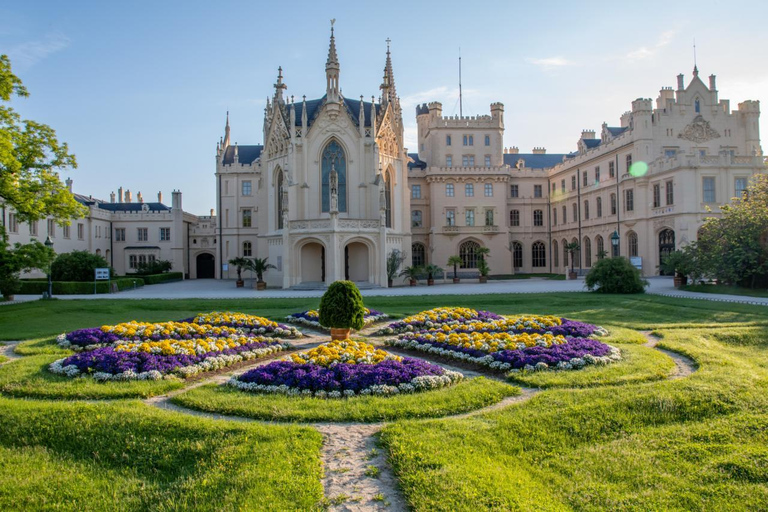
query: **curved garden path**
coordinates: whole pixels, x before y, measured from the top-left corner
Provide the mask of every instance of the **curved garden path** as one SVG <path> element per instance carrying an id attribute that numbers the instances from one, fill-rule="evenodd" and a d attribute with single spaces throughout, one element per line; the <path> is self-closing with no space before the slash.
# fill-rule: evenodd
<path id="1" fill-rule="evenodd" d="M 387 461 L 384 451 L 377 446 L 378 434 L 385 423 L 328 423 L 307 424 L 320 432 L 324 438 L 322 454 L 324 469 L 323 483 L 328 510 L 339 511 L 388 510 L 406 510 L 406 503 L 398 487 L 397 479 Z M 171 403 L 172 397 L 200 386 L 212 383 L 222 384 L 234 376 L 284 356 L 288 352 L 281 352 L 232 370 L 201 378 L 178 390 L 143 400 L 146 405 L 201 418 L 226 421 L 270 423 L 276 422 L 198 411 Z M 695 362 L 685 355 L 657 346 L 661 340 L 650 331 L 641 331 L 648 341 L 644 345 L 663 352 L 675 362 L 676 370 L 667 378 L 677 379 L 689 376 L 699 368 Z M 525 402 L 544 390 L 517 386 L 521 391 L 520 395 L 505 398 L 496 403 L 470 412 L 444 416 L 436 419 L 458 419 L 476 416 Z M 496 373 L 454 365 L 439 358 L 432 358 L 427 354 L 414 355 L 408 352 L 409 357 L 435 362 L 448 369 L 459 371 L 469 378 L 482 376 L 504 381 L 503 377 Z M 327 334 L 302 326 L 305 337 L 290 341 L 294 348 L 290 352 L 307 350 L 316 347 L 327 340 Z M 0 346 L 0 354 L 5 355 L 10 361 L 24 356 L 14 353 L 17 342 L 6 342 L 5 346 Z M 357 334 L 367 337 L 375 331 L 375 326 L 370 326 Z M 369 340 L 378 345 L 382 345 L 380 340 Z M 391 352 L 402 352 L 389 347 Z"/>

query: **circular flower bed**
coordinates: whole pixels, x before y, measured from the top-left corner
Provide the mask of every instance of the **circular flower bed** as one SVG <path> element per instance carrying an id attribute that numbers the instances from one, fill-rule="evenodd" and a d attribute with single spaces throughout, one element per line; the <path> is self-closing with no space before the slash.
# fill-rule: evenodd
<path id="1" fill-rule="evenodd" d="M 241 390 L 263 393 L 275 393 L 293 396 L 311 396 L 323 398 L 338 398 L 359 395 L 392 395 L 430 390 L 448 386 L 463 379 L 462 373 L 449 371 L 437 365 L 411 358 L 403 358 L 386 352 L 361 341 L 337 340 L 322 345 L 305 353 L 294 354 L 287 360 L 277 361 L 251 370 L 230 380 L 228 384 Z"/>
<path id="2" fill-rule="evenodd" d="M 291 314 L 284 319 L 288 322 L 304 325 L 321 330 L 328 331 L 330 330 L 319 323 L 319 311 L 315 310 L 309 310 L 303 312 Z M 367 326 L 390 317 L 386 314 L 369 308 L 365 308 L 364 325 Z"/>
<path id="3" fill-rule="evenodd" d="M 418 330 L 407 330 L 396 338 L 387 340 L 388 345 L 411 350 L 416 350 L 482 365 L 501 371 L 535 371 L 553 369 L 564 370 L 579 369 L 589 364 L 602 365 L 621 359 L 621 351 L 588 336 L 607 334 L 604 329 L 593 325 L 553 316 L 537 316 L 533 315 L 492 318 L 493 313 L 484 312 L 485 319 L 464 317 L 463 322 L 449 316 L 442 322 L 425 321 Z M 392 330 L 402 329 L 401 325 L 390 324 Z"/>
<path id="4" fill-rule="evenodd" d="M 457 325 L 475 321 L 497 320 L 503 318 L 499 315 L 485 311 L 478 311 L 470 308 L 452 307 L 445 307 L 428 310 L 405 318 L 399 321 L 394 322 L 376 332 L 376 334 L 392 334 L 417 331 L 423 329 L 445 324 Z"/>

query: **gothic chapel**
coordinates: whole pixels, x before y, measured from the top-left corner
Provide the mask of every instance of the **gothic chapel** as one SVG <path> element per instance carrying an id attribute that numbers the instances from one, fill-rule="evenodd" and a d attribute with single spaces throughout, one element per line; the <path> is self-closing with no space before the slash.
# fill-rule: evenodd
<path id="1" fill-rule="evenodd" d="M 389 43 L 379 99 L 347 98 L 341 94 L 340 69 L 332 23 L 326 70 L 326 93 L 322 98 L 297 101 L 284 95 L 286 87 L 280 67 L 273 97 L 267 99 L 263 128 L 265 145 L 240 145 L 232 143 L 228 116 L 224 137 L 217 146 L 218 229 L 216 277 L 233 278 L 236 270 L 226 262 L 238 256 L 265 258 L 277 268 L 264 274 L 269 286 L 296 287 L 317 287 L 342 279 L 352 280 L 363 286 L 387 286 L 386 256 L 393 249 L 404 251 L 411 247 L 409 192 L 407 185 L 407 155 L 403 143 L 402 113 L 396 92 Z"/>

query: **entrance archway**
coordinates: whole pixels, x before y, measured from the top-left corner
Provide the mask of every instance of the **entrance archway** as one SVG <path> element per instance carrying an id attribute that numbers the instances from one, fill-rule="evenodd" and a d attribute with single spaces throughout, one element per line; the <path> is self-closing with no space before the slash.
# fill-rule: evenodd
<path id="1" fill-rule="evenodd" d="M 364 243 L 358 242 L 352 242 L 345 247 L 345 279 L 357 282 L 369 282 L 369 249 Z"/>
<path id="2" fill-rule="evenodd" d="M 316 242 L 311 242 L 301 246 L 301 283 L 325 283 L 325 250 L 324 246 Z"/>
<path id="3" fill-rule="evenodd" d="M 211 279 L 215 278 L 215 258 L 212 254 L 206 253 L 201 253 L 196 257 L 197 279 Z"/>
<path id="4" fill-rule="evenodd" d="M 675 234 L 673 230 L 668 228 L 663 230 L 659 234 L 659 263 L 661 263 L 664 259 L 668 255 L 675 250 Z M 660 271 L 660 275 L 665 275 L 664 273 Z"/>

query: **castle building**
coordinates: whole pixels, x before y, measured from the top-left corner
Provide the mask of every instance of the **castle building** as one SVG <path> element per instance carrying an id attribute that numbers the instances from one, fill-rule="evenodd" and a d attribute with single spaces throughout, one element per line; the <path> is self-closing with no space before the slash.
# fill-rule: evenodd
<path id="1" fill-rule="evenodd" d="M 394 248 L 404 251 L 407 265 L 435 264 L 445 268 L 450 255 L 462 257 L 461 276 L 477 277 L 478 248 L 488 247 L 491 274 L 538 273 L 566 273 L 570 266 L 567 244 L 579 243 L 572 269 L 583 276 L 600 258 L 614 254 L 628 257 L 646 275 L 656 275 L 662 257 L 694 240 L 703 221 L 744 191 L 751 176 L 766 170 L 758 132 L 759 101 L 743 101 L 732 111 L 728 100 L 719 100 L 714 74 L 705 85 L 695 69 L 688 86 L 679 74 L 676 89 L 662 87 L 654 108 L 652 99 L 637 99 L 614 127 L 604 123 L 598 138 L 594 130 L 583 130 L 574 153 L 550 154 L 542 146 L 525 155 L 516 148 L 504 148 L 504 105 L 490 104 L 490 115 L 444 116 L 439 101 L 416 107 L 418 153 L 405 154 L 402 118 L 388 47 L 380 100 L 348 99 L 341 95 L 338 60 L 332 28 L 326 71 L 326 95 L 316 100 L 287 101 L 281 68 L 264 116 L 264 145 L 240 146 L 231 142 L 229 118 L 215 156 L 219 212 L 217 277 L 232 278 L 235 271 L 225 263 L 236 256 L 267 257 L 278 269 L 267 274 L 269 285 L 287 288 L 320 286 L 342 278 L 380 287 L 386 284 L 385 258 Z"/>
<path id="2" fill-rule="evenodd" d="M 408 159 L 403 146 L 402 112 L 396 91 L 391 56 L 388 47 L 379 99 L 347 98 L 341 92 L 339 63 L 332 26 L 325 72 L 326 80 L 325 95 L 318 99 L 284 97 L 285 85 L 280 67 L 273 96 L 267 99 L 263 125 L 264 145 L 240 145 L 232 142 L 228 117 L 224 135 L 216 150 L 216 172 L 219 219 L 218 232 L 217 277 L 233 278 L 236 270 L 226 263 L 237 256 L 265 258 L 277 268 L 264 275 L 269 285 L 283 287 L 312 287 L 342 279 L 354 280 L 362 285 L 387 286 L 386 257 L 395 248 L 409 253 L 411 244 L 408 178 Z"/>

